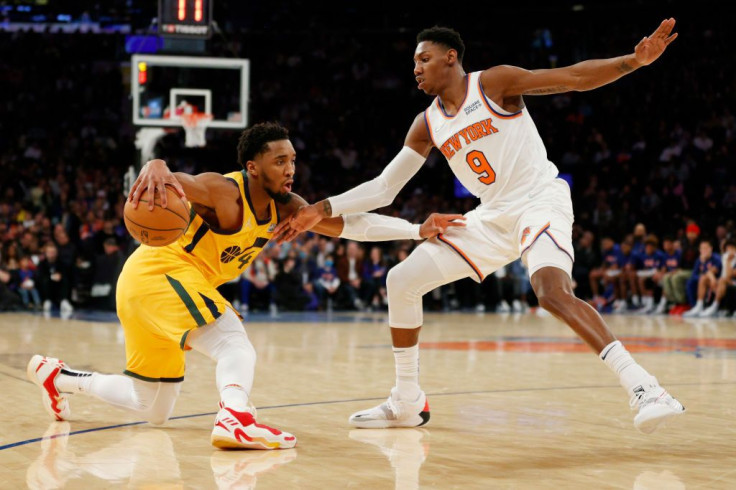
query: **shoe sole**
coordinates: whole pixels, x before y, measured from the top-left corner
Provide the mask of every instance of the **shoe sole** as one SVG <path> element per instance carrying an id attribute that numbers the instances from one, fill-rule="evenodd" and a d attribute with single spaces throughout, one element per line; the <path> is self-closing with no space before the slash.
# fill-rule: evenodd
<path id="1" fill-rule="evenodd" d="M 677 412 L 671 408 L 666 406 L 662 407 L 657 407 L 648 411 L 646 420 L 641 422 L 637 422 L 638 415 L 636 418 L 635 416 L 634 425 L 639 431 L 646 434 L 650 434 L 669 420 L 679 415 L 683 414 L 685 410 Z"/>
<path id="2" fill-rule="evenodd" d="M 364 429 L 378 429 L 401 428 L 412 428 L 424 426 L 430 421 L 430 411 L 423 411 L 418 414 L 421 420 L 418 424 L 415 420 L 403 422 L 404 423 L 387 420 L 369 420 L 363 421 L 350 419 L 349 423 L 353 428 Z"/>
<path id="3" fill-rule="evenodd" d="M 225 436 L 212 435 L 211 440 L 211 444 L 215 447 L 221 449 L 240 449 L 263 450 L 288 449 L 296 447 L 296 441 L 277 442 L 279 441 L 269 442 L 263 439 L 261 442 L 260 438 L 254 438 L 253 442 L 248 443 L 235 440 L 231 437 Z"/>
<path id="4" fill-rule="evenodd" d="M 42 404 L 45 410 L 57 421 L 62 421 L 67 420 L 54 412 L 50 406 L 50 402 L 48 399 L 48 393 L 45 388 L 36 375 L 36 371 L 43 360 L 45 356 L 38 355 L 34 355 L 28 363 L 26 372 L 27 378 L 41 389 Z"/>

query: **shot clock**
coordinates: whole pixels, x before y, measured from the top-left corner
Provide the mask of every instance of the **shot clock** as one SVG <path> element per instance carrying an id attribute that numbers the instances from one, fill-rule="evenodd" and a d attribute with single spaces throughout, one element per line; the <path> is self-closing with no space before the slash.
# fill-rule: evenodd
<path id="1" fill-rule="evenodd" d="M 211 37 L 212 31 L 212 5 L 214 0 L 159 0 L 159 34 L 163 36 L 205 39 Z"/>

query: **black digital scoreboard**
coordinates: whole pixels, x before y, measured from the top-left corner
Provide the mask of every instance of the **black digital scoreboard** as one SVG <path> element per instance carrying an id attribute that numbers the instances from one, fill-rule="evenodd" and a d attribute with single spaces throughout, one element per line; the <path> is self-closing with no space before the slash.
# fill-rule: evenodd
<path id="1" fill-rule="evenodd" d="M 159 0 L 159 35 L 164 36 L 203 39 L 211 38 L 212 30 L 212 5 L 215 0 Z"/>

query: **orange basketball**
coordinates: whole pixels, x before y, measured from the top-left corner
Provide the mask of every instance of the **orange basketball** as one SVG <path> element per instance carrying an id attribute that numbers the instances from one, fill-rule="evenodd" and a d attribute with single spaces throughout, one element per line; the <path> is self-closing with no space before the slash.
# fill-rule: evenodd
<path id="1" fill-rule="evenodd" d="M 148 194 L 145 190 L 136 210 L 130 201 L 126 201 L 124 208 L 124 219 L 126 227 L 132 236 L 142 243 L 151 246 L 164 246 L 174 242 L 183 234 L 189 223 L 189 208 L 186 199 L 180 197 L 173 187 L 167 185 L 167 208 L 161 207 L 159 191 L 157 189 L 154 198 L 154 208 L 150 212 L 148 206 Z"/>

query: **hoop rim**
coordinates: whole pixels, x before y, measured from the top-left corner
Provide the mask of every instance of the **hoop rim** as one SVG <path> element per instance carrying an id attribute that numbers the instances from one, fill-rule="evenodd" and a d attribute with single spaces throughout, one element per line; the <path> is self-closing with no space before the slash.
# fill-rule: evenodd
<path id="1" fill-rule="evenodd" d="M 191 129 L 199 127 L 206 127 L 208 122 L 210 122 L 213 118 L 213 114 L 203 113 L 185 113 L 177 116 L 182 122 L 182 127 Z"/>

